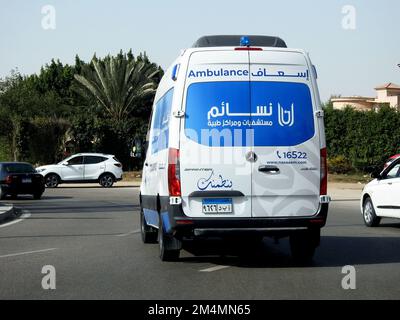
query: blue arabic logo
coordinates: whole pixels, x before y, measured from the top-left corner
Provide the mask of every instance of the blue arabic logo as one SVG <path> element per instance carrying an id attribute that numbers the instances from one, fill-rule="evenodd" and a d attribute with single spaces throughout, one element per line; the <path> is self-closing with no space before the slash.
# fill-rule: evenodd
<path id="1" fill-rule="evenodd" d="M 202 178 L 198 180 L 197 185 L 198 189 L 203 191 L 209 188 L 213 189 L 222 188 L 231 188 L 232 186 L 232 181 L 227 179 L 223 179 L 222 175 L 220 173 L 217 178 L 214 175 L 214 171 L 212 171 L 211 175 L 207 178 Z"/>

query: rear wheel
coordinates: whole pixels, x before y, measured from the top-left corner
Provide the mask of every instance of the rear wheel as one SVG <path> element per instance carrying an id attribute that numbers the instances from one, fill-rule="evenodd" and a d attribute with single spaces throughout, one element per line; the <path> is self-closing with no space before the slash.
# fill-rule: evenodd
<path id="1" fill-rule="evenodd" d="M 99 178 L 99 183 L 102 187 L 109 188 L 113 186 L 114 180 L 115 180 L 113 175 L 108 173 L 104 174 Z"/>
<path id="2" fill-rule="evenodd" d="M 0 186 L 0 200 L 4 200 L 6 197 L 6 193 L 2 191 L 2 189 Z"/>
<path id="3" fill-rule="evenodd" d="M 182 245 L 180 241 L 172 236 L 165 233 L 162 220 L 160 216 L 160 220 L 158 234 L 158 238 L 160 253 L 160 259 L 163 261 L 175 261 L 179 259 L 180 251 L 180 249 Z"/>
<path id="4" fill-rule="evenodd" d="M 60 179 L 58 175 L 56 174 L 48 174 L 45 178 L 45 183 L 46 187 L 51 188 L 56 188 L 58 185 L 60 181 Z"/>
<path id="5" fill-rule="evenodd" d="M 376 215 L 372 201 L 370 197 L 369 197 L 365 199 L 363 206 L 363 217 L 365 225 L 369 227 L 375 227 L 379 225 L 381 218 Z"/>
<path id="6" fill-rule="evenodd" d="M 157 229 L 147 224 L 144 215 L 142 207 L 141 210 L 140 215 L 141 231 L 141 235 L 143 243 L 156 243 L 157 241 L 158 234 L 157 233 Z"/>
<path id="7" fill-rule="evenodd" d="M 292 257 L 297 261 L 302 262 L 311 262 L 315 252 L 315 250 L 318 246 L 320 241 L 320 229 L 316 229 L 314 230 L 309 230 L 302 232 L 296 233 L 290 236 L 290 245 Z"/>

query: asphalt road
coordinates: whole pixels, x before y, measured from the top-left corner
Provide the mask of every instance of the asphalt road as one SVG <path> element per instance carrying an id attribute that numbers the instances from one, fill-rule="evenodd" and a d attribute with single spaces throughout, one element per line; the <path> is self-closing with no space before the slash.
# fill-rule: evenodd
<path id="1" fill-rule="evenodd" d="M 397 299 L 400 295 L 400 221 L 385 219 L 379 228 L 367 228 L 363 225 L 356 200 L 335 201 L 331 203 L 328 222 L 322 233 L 322 242 L 315 256 L 313 264 L 308 266 L 299 266 L 292 261 L 287 240 L 282 240 L 277 244 L 271 239 L 266 238 L 261 244 L 252 248 L 230 248 L 218 243 L 203 243 L 201 255 L 192 255 L 197 247 L 182 251 L 180 262 L 161 262 L 158 257 L 158 245 L 144 245 L 140 240 L 138 206 L 138 188 L 115 188 L 110 189 L 94 188 L 59 188 L 46 191 L 42 200 L 36 201 L 26 197 L 13 201 L 24 213 L 21 220 L 16 220 L 14 224 L 0 226 L 0 299 L 360 299 Z M 56 269 L 56 290 L 46 290 L 42 289 L 42 267 L 50 264 Z M 346 265 L 353 265 L 356 271 L 356 290 L 344 290 L 341 285 L 343 276 L 342 267 Z"/>

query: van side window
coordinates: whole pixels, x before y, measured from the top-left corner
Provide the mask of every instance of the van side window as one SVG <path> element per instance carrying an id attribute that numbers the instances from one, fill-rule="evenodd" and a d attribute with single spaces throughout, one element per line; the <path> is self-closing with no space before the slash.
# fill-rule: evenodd
<path id="1" fill-rule="evenodd" d="M 156 102 L 155 107 L 154 119 L 152 125 L 152 129 L 150 138 L 151 152 L 153 154 L 165 149 L 168 148 L 169 129 L 170 111 L 171 113 L 172 99 L 174 91 L 172 87 L 167 93 Z"/>

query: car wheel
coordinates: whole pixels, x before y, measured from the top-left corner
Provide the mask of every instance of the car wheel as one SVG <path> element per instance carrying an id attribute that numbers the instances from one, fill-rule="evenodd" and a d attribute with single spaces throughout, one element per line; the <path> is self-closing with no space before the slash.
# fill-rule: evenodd
<path id="1" fill-rule="evenodd" d="M 292 256 L 296 261 L 300 262 L 307 263 L 311 262 L 315 252 L 315 250 L 318 246 L 320 241 L 320 229 L 314 230 L 308 230 L 304 232 L 295 233 L 290 236 L 290 247 Z"/>
<path id="2" fill-rule="evenodd" d="M 42 195 L 42 193 L 35 193 L 34 195 L 33 193 L 33 197 L 36 201 L 37 200 L 41 199 Z"/>
<path id="3" fill-rule="evenodd" d="M 4 200 L 5 199 L 7 194 L 4 192 L 3 193 L 1 186 L 0 188 L 0 200 Z"/>
<path id="4" fill-rule="evenodd" d="M 176 249 L 176 247 L 181 247 L 181 242 L 177 239 L 175 238 L 171 235 L 169 235 L 164 232 L 163 223 L 161 218 L 160 216 L 160 220 L 158 234 L 159 249 L 160 253 L 160 259 L 163 261 L 177 261 L 179 258 L 180 253 L 180 249 Z"/>
<path id="5" fill-rule="evenodd" d="M 371 227 L 375 227 L 379 225 L 381 218 L 376 215 L 374 207 L 372 201 L 370 197 L 369 197 L 365 199 L 363 206 L 363 219 L 366 226 Z"/>
<path id="6" fill-rule="evenodd" d="M 102 187 L 109 188 L 113 186 L 114 180 L 114 176 L 111 174 L 103 174 L 99 179 L 99 183 Z"/>
<path id="7" fill-rule="evenodd" d="M 141 235 L 143 243 L 156 243 L 158 234 L 157 233 L 157 229 L 147 224 L 144 215 L 142 207 L 141 209 L 140 215 L 141 231 Z"/>
<path id="8" fill-rule="evenodd" d="M 48 174 L 45 178 L 45 183 L 46 187 L 51 188 L 56 188 L 58 185 L 60 181 L 60 179 L 58 175 L 56 174 Z"/>

